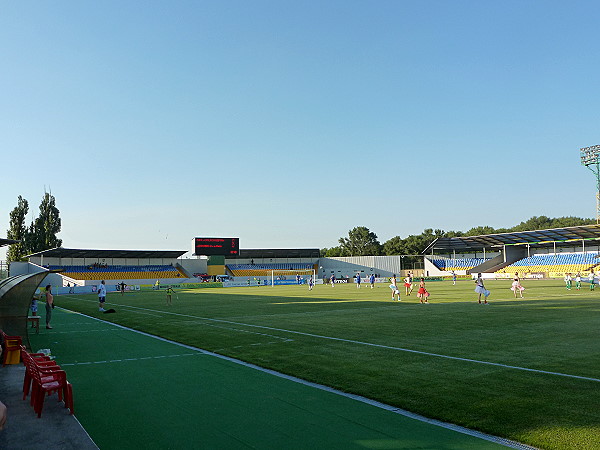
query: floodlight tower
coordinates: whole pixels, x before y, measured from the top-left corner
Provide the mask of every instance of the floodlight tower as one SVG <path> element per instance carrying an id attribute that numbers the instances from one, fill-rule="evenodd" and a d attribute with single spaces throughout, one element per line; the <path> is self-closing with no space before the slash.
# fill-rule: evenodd
<path id="1" fill-rule="evenodd" d="M 596 145 L 589 147 L 581 148 L 580 151 L 581 159 L 581 163 L 593 172 L 596 177 L 597 188 L 596 199 L 597 201 L 596 206 L 596 218 L 597 224 L 600 224 L 600 145 Z"/>

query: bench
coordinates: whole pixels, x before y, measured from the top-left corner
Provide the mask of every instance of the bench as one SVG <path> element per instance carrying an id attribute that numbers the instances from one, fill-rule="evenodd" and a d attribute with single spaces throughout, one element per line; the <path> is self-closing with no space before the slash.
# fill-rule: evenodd
<path id="1" fill-rule="evenodd" d="M 30 323 L 31 321 L 31 327 L 35 329 L 36 330 L 36 334 L 39 334 L 39 330 L 40 316 L 28 316 L 27 318 L 27 322 Z"/>

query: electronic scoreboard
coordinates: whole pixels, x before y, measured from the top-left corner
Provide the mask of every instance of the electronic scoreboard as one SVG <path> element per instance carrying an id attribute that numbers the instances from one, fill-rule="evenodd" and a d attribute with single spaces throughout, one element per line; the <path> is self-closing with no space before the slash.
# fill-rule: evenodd
<path id="1" fill-rule="evenodd" d="M 194 255 L 204 255 L 208 256 L 217 255 L 222 255 L 226 256 L 239 255 L 239 238 L 202 238 L 196 237 L 194 240 Z"/>

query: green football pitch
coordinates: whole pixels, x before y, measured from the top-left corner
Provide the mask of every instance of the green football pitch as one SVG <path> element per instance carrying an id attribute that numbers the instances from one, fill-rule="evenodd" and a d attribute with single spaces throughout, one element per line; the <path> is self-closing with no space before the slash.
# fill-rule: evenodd
<path id="1" fill-rule="evenodd" d="M 183 290 L 176 293 L 172 306 L 165 305 L 165 292 L 146 291 L 108 294 L 107 302 L 117 313 L 100 314 L 95 295 L 57 296 L 56 305 L 100 320 L 56 310 L 55 328 L 31 337 L 33 349 L 50 348 L 75 384 L 77 416 L 101 448 L 115 448 L 143 424 L 137 443 L 156 448 L 179 448 L 190 442 L 207 442 L 207 447 L 306 448 L 484 448 L 495 444 L 404 417 L 390 411 L 278 377 L 105 323 L 110 322 L 186 345 L 224 355 L 431 418 L 543 448 L 600 448 L 600 340 L 600 292 L 567 290 L 556 281 L 525 281 L 525 299 L 514 299 L 508 280 L 486 283 L 492 292 L 489 305 L 477 305 L 473 282 L 460 280 L 455 287 L 447 281 L 428 283 L 430 305 L 419 305 L 414 294 L 392 303 L 387 285 L 357 289 L 354 285 L 318 286 L 310 292 L 303 286 L 289 286 Z"/>

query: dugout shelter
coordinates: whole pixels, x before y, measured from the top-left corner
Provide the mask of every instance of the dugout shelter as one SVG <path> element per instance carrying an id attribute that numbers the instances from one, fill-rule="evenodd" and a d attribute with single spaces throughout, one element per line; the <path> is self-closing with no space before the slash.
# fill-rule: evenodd
<path id="1" fill-rule="evenodd" d="M 41 281 L 45 277 L 45 273 L 32 273 L 9 277 L 0 281 L 0 329 L 4 331 L 7 335 L 21 336 L 25 345 L 29 348 L 28 331 L 27 320 L 29 307 L 32 297 Z M 0 238 L 0 247 L 17 243 L 21 241 L 16 240 Z"/>

